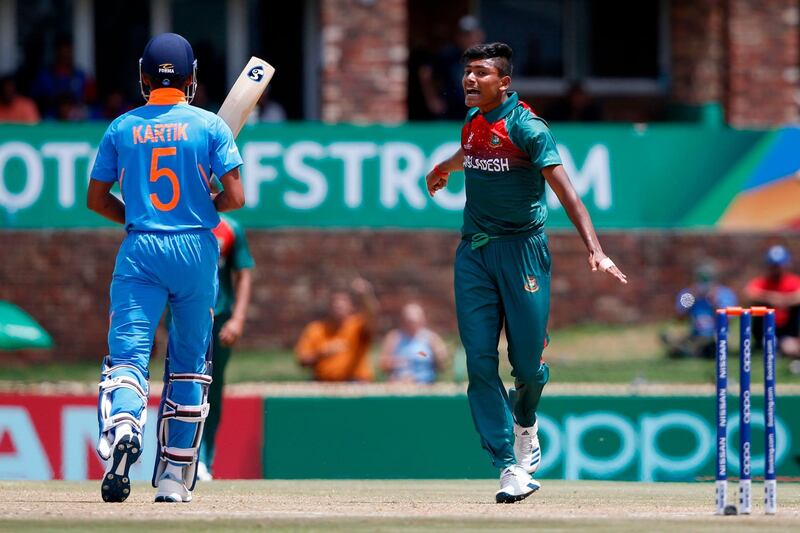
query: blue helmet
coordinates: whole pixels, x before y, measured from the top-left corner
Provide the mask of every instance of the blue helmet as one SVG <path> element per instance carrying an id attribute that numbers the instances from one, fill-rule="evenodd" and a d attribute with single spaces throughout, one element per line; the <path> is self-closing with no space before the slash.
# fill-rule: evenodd
<path id="1" fill-rule="evenodd" d="M 789 252 L 784 246 L 779 245 L 770 246 L 765 258 L 767 264 L 774 266 L 786 266 L 790 262 L 791 258 Z"/>
<path id="2" fill-rule="evenodd" d="M 193 81 L 186 88 L 187 101 L 191 101 L 196 91 L 197 80 L 196 76 L 197 62 L 194 57 L 192 47 L 186 39 L 176 33 L 165 33 L 152 38 L 146 45 L 142 56 L 139 61 L 140 73 L 140 88 L 144 98 L 149 100 L 150 88 L 143 81 L 143 74 L 147 74 L 161 87 L 174 87 L 181 88 L 182 83 L 191 75 Z"/>

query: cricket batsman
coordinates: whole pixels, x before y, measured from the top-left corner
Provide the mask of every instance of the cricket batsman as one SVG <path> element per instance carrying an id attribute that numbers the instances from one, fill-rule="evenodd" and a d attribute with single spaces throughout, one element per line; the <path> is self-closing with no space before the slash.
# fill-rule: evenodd
<path id="1" fill-rule="evenodd" d="M 218 213 L 243 207 L 244 197 L 238 167 L 243 163 L 229 127 L 216 115 L 189 105 L 195 93 L 197 64 L 190 44 L 178 34 L 166 33 L 153 38 L 146 46 L 140 62 L 140 87 L 147 104 L 118 117 L 108 128 L 99 146 L 87 194 L 88 208 L 125 227 L 127 234 L 118 253 L 110 289 L 109 353 L 104 360 L 99 390 L 98 413 L 100 436 L 96 451 L 109 464 L 100 488 L 105 502 L 123 502 L 130 494 L 129 469 L 141 455 L 148 394 L 148 365 L 156 329 L 167 302 L 171 310 L 165 380 L 158 420 L 158 450 L 153 479 L 157 502 L 189 502 L 196 478 L 197 456 L 208 408 L 207 398 L 211 375 L 210 348 L 215 300 L 217 296 L 219 247 L 212 230 L 221 222 Z M 212 198 L 211 173 L 219 177 L 225 190 Z M 118 181 L 122 202 L 109 192 Z"/>
<path id="2" fill-rule="evenodd" d="M 549 367 L 540 359 L 547 340 L 546 328 L 550 304 L 551 259 L 543 227 L 546 220 L 545 180 L 557 195 L 588 250 L 589 269 L 606 272 L 626 284 L 626 277 L 602 251 L 587 209 L 577 195 L 565 171 L 548 125 L 510 90 L 512 68 L 512 49 L 505 43 L 477 44 L 463 53 L 465 103 L 469 108 L 461 136 L 461 147 L 454 155 L 435 166 L 425 179 L 430 196 L 446 186 L 450 172 L 464 170 L 466 194 L 461 241 L 456 252 L 454 274 L 456 309 L 461 340 L 466 352 L 469 384 L 468 397 L 475 426 L 495 466 L 501 469 L 500 488 L 495 497 L 497 503 L 511 503 L 522 500 L 541 487 L 532 477 L 541 464 L 536 411 L 543 389 L 549 378 Z M 514 386 L 507 394 L 498 372 L 498 345 L 501 328 L 505 327 Z"/>

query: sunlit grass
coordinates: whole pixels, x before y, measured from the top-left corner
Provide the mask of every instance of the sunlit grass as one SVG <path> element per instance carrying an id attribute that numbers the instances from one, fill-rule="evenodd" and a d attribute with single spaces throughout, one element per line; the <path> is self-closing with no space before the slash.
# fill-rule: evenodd
<path id="1" fill-rule="evenodd" d="M 552 332 L 550 345 L 543 354 L 551 367 L 551 383 L 589 382 L 602 383 L 712 383 L 714 378 L 714 361 L 698 359 L 668 359 L 659 340 L 659 332 L 673 325 L 666 323 L 653 323 L 622 326 L 584 325 L 560 329 Z M 303 381 L 311 378 L 310 372 L 298 365 L 290 349 L 260 351 L 244 350 L 234 351 L 226 372 L 226 383 Z M 0 380 L 33 383 L 47 381 L 68 381 L 93 382 L 98 379 L 99 361 L 70 363 L 22 364 L 5 364 L 0 369 Z M 464 354 L 455 338 L 449 338 L 448 344 L 453 352 L 452 364 L 440 377 L 440 381 L 466 381 L 466 366 Z M 735 382 L 738 375 L 738 331 L 732 326 L 730 333 L 730 354 L 731 380 Z M 777 365 L 778 382 L 792 382 L 797 379 L 789 373 L 789 361 L 779 358 Z M 764 374 L 760 352 L 754 352 L 752 383 L 758 384 Z M 151 364 L 151 376 L 157 381 L 163 370 L 163 358 L 155 357 Z M 510 370 L 505 354 L 505 342 L 500 343 L 501 371 L 506 378 Z M 371 354 L 373 362 L 377 362 L 377 352 L 374 348 Z M 378 373 L 377 380 L 385 379 Z"/>

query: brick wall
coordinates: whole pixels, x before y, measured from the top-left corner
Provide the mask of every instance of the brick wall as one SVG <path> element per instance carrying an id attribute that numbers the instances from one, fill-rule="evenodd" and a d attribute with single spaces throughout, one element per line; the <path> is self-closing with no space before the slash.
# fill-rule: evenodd
<path id="1" fill-rule="evenodd" d="M 736 127 L 757 127 L 797 122 L 800 117 L 796 95 L 800 73 L 799 8 L 795 0 L 671 0 L 670 8 L 671 97 L 675 102 L 692 105 L 720 102 L 725 106 L 727 122 Z M 322 82 L 322 118 L 330 122 L 401 122 L 407 117 L 407 70 L 409 9 L 414 9 L 415 3 L 405 0 L 322 0 L 321 7 L 323 61 Z M 453 1 L 449 5 L 461 7 L 461 2 Z"/>
<path id="2" fill-rule="evenodd" d="M 798 69 L 800 65 L 800 42 L 798 38 L 798 3 L 794 0 L 728 0 L 728 68 L 727 79 L 728 93 L 727 106 L 728 122 L 736 127 L 760 126 L 798 122 L 797 84 L 800 79 Z"/>
<path id="3" fill-rule="evenodd" d="M 673 0 L 671 4 L 670 37 L 672 45 L 671 52 L 672 96 L 678 102 L 689 104 L 701 104 L 721 101 L 723 96 L 724 64 L 723 0 Z"/>
<path id="4" fill-rule="evenodd" d="M 458 236 L 450 232 L 354 231 L 248 231 L 249 242 L 257 263 L 254 296 L 242 345 L 249 348 L 291 346 L 305 323 L 321 314 L 330 288 L 360 274 L 373 282 L 383 309 L 379 325 L 381 332 L 390 328 L 401 305 L 411 299 L 423 302 L 433 326 L 446 333 L 455 333 L 451 263 Z M 694 263 L 702 257 L 718 258 L 722 278 L 737 288 L 758 271 L 763 251 L 773 242 L 785 242 L 800 258 L 800 238 L 775 238 L 759 235 L 647 232 L 612 233 L 601 236 L 605 248 L 630 277 L 630 285 L 622 286 L 602 275 L 588 273 L 583 245 L 573 232 L 552 232 L 550 240 L 554 263 L 551 325 L 555 327 L 586 321 L 627 322 L 657 320 L 671 315 L 675 292 L 689 281 Z M 57 348 L 45 356 L 58 360 L 98 357 L 106 352 L 108 290 L 115 254 L 123 234 L 115 231 L 21 232 L 0 231 L 0 248 L 6 251 L 0 266 L 0 299 L 13 301 L 34 316 L 55 338 Z"/>
<path id="5" fill-rule="evenodd" d="M 401 122 L 407 118 L 406 96 L 407 90 L 407 11 L 406 0 L 322 0 L 321 5 L 322 39 L 322 119 L 328 122 Z"/>
<path id="6" fill-rule="evenodd" d="M 761 127 L 798 122 L 797 84 L 800 79 L 800 43 L 798 39 L 800 12 L 796 0 L 674 0 L 671 4 L 671 51 L 672 97 L 676 102 L 695 105 L 716 102 L 724 103 L 727 123 L 736 127 Z"/>

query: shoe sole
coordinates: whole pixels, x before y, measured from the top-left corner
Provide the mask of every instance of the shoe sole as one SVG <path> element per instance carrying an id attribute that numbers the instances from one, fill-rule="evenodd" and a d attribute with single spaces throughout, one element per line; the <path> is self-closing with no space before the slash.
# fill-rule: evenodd
<path id="1" fill-rule="evenodd" d="M 172 494 L 168 495 L 156 495 L 154 502 L 157 503 L 188 503 L 192 501 L 191 493 L 188 498 L 189 499 L 184 500 L 180 495 L 176 494 Z"/>
<path id="2" fill-rule="evenodd" d="M 112 466 L 105 474 L 101 486 L 101 495 L 104 502 L 124 502 L 130 494 L 130 480 L 129 471 L 133 464 L 135 464 L 142 452 L 139 439 L 133 436 L 124 436 L 116 444 L 112 453 Z"/>
<path id="3" fill-rule="evenodd" d="M 154 501 L 157 503 L 183 503 L 183 499 L 177 498 L 170 496 L 156 496 Z"/>
<path id="4" fill-rule="evenodd" d="M 519 495 L 513 495 L 508 493 L 502 492 L 496 494 L 496 503 L 511 504 L 523 500 L 535 492 L 539 490 L 540 486 L 537 486 L 529 492 Z"/>

